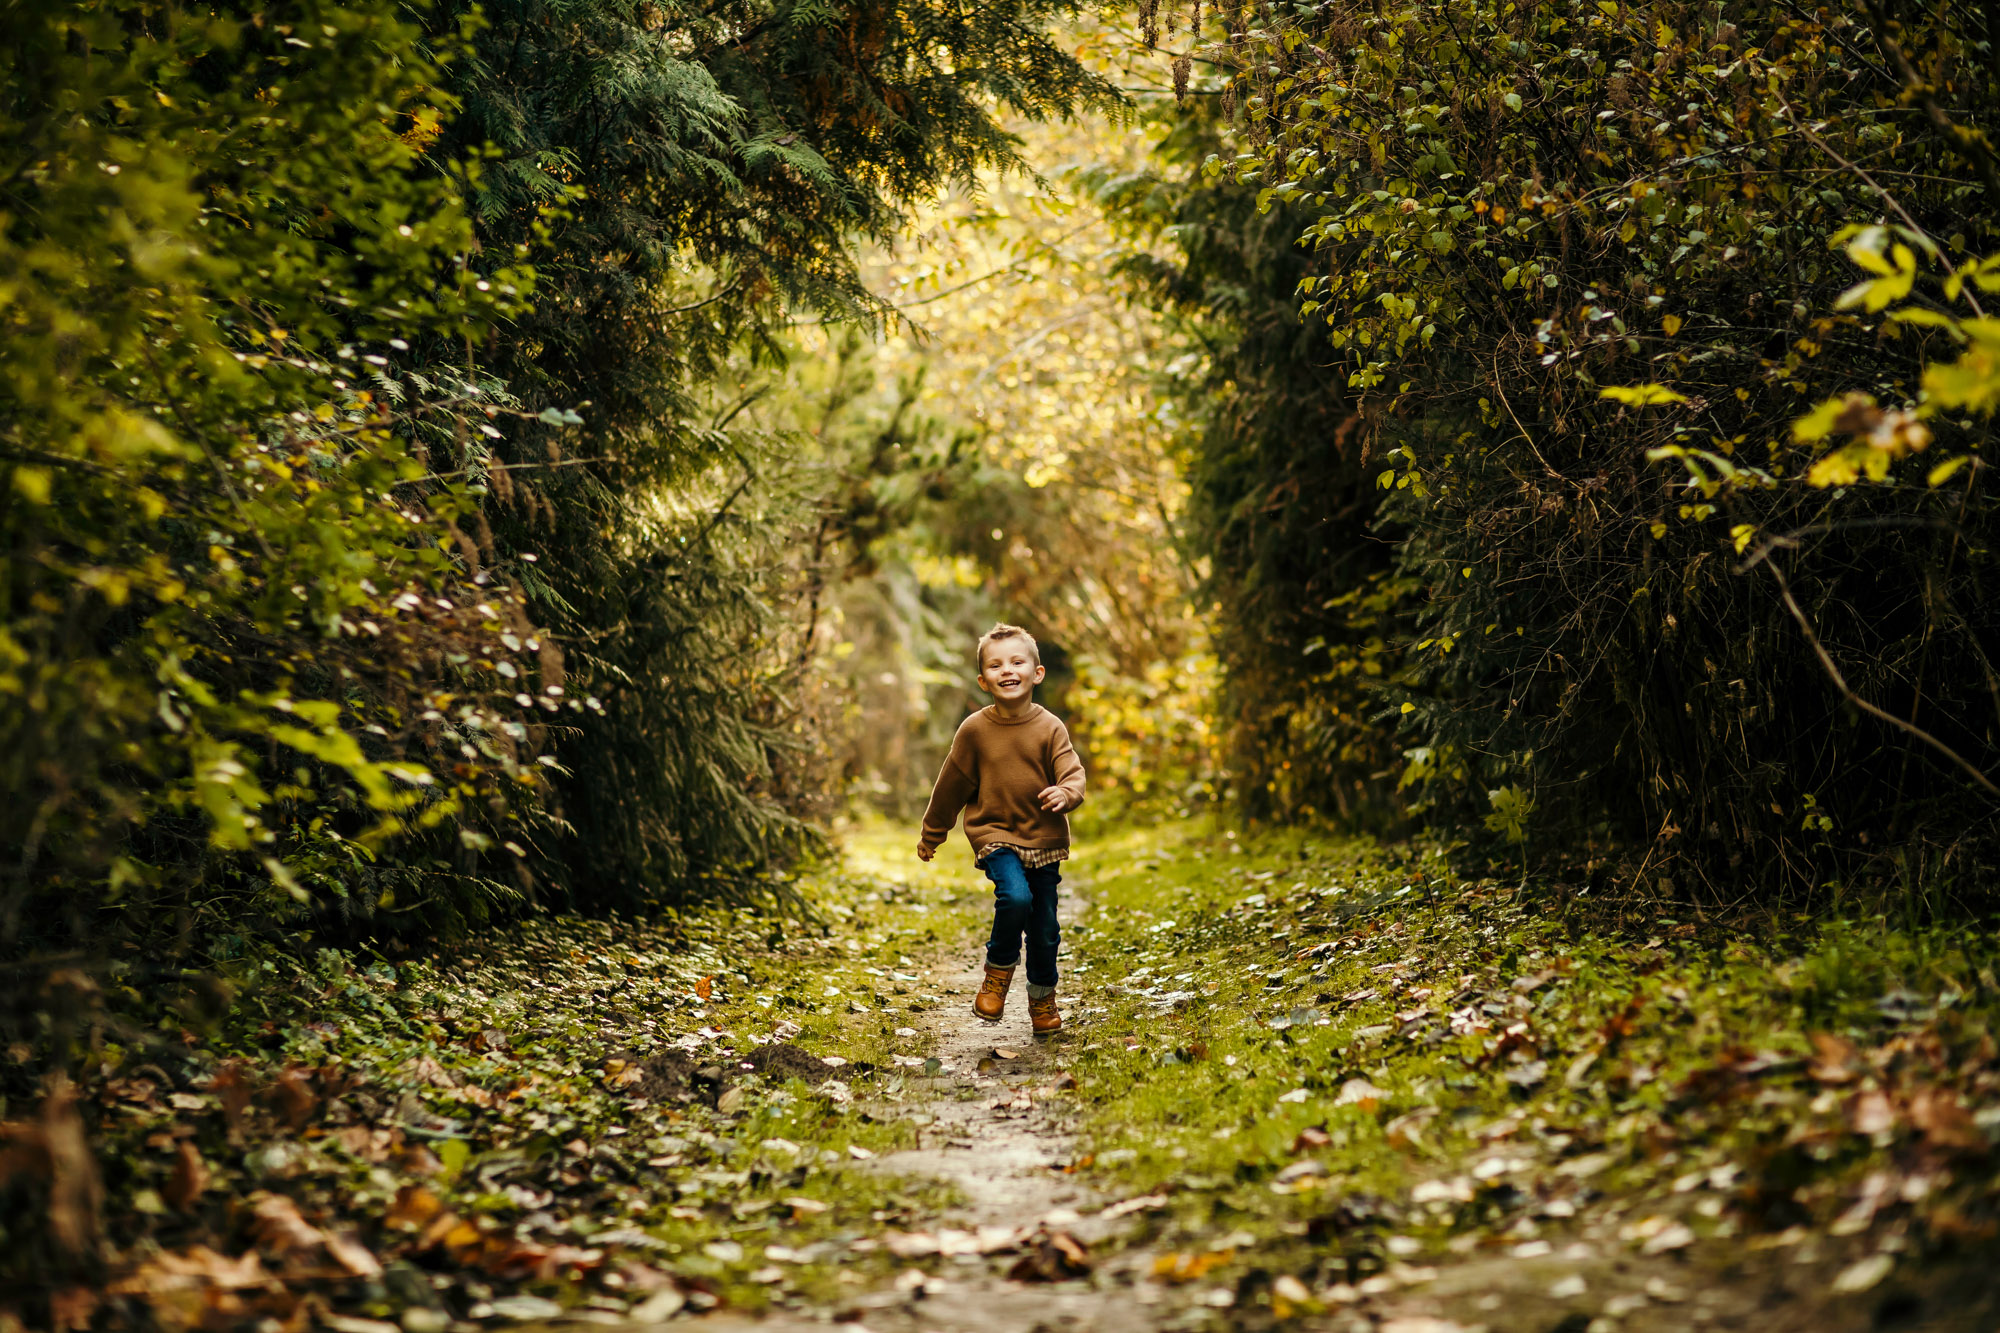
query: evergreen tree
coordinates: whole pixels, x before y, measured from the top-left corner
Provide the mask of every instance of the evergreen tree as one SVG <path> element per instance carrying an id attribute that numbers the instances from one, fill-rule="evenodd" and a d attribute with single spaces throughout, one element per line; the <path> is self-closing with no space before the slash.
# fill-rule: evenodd
<path id="1" fill-rule="evenodd" d="M 799 315 L 867 321 L 877 314 L 854 271 L 853 245 L 891 239 L 909 208 L 982 169 L 1019 167 L 1015 143 L 994 114 L 1053 117 L 1114 102 L 1116 94 L 1063 51 L 1049 30 L 1076 8 L 1069 0 L 833 6 L 735 2 L 708 9 L 617 0 L 508 0 L 486 7 L 476 57 L 453 71 L 464 109 L 432 151 L 447 163 L 494 149 L 473 204 L 489 250 L 524 248 L 538 268 L 541 299 L 515 332 L 488 344 L 481 358 L 535 409 L 574 407 L 586 423 L 578 438 L 535 425 L 500 441 L 493 529 L 505 564 L 534 592 L 536 611 L 557 627 L 571 667 L 603 695 L 609 711 L 564 745 L 563 811 L 575 834 L 538 861 L 543 873 L 590 897 L 732 890 L 753 870 L 809 841 L 796 815 L 809 799 L 786 749 L 811 743 L 785 698 L 801 656 L 781 639 L 772 608 L 789 594 L 776 547 L 783 521 L 760 474 L 782 463 L 784 448 L 719 418 L 697 420 L 694 397 L 727 355 L 745 346 L 775 358 L 782 326 Z"/>

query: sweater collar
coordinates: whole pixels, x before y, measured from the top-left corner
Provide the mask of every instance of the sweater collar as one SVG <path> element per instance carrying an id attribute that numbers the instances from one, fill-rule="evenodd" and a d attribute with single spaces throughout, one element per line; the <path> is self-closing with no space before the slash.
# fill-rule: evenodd
<path id="1" fill-rule="evenodd" d="M 1038 720 L 1046 711 L 1040 704 L 1032 704 L 1030 711 L 1018 718 L 1008 718 L 998 713 L 996 705 L 988 705 L 981 710 L 982 716 L 992 724 L 1004 726 L 1021 725 Z"/>

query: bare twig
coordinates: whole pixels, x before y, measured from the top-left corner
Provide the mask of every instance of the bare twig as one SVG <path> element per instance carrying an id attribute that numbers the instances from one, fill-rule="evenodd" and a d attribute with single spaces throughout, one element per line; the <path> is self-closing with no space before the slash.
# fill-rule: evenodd
<path id="1" fill-rule="evenodd" d="M 1845 699 L 1858 708 L 1919 740 L 1950 760 L 1993 797 L 2000 800 L 2000 787 L 1980 769 L 1929 732 L 1892 714 L 1861 697 L 1852 689 L 1817 635 L 1811 622 L 1795 599 L 1784 574 L 1775 561 L 1766 561 L 1765 566 L 1777 581 L 1784 604 L 1798 623 L 1828 676 Z"/>

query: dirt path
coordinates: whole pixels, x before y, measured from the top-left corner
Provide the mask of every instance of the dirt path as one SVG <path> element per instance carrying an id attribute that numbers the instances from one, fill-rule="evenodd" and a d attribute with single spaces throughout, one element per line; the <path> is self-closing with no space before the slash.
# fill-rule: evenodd
<path id="1" fill-rule="evenodd" d="M 1073 1121 L 1068 1098 L 1053 1089 L 1068 1063 L 1064 1052 L 1085 1038 L 1074 1029 L 1038 1041 L 1029 1033 L 1024 978 L 1018 973 L 1001 1022 L 985 1023 L 970 1011 L 982 975 L 978 944 L 971 941 L 934 959 L 925 970 L 949 1000 L 921 1018 L 921 1051 L 940 1060 L 939 1075 L 911 1079 L 904 1101 L 871 1106 L 871 1112 L 907 1119 L 918 1127 L 919 1147 L 876 1158 L 875 1168 L 898 1175 L 929 1177 L 949 1182 L 962 1198 L 957 1208 L 925 1222 L 923 1230 L 887 1233 L 873 1242 L 912 1259 L 909 1267 L 886 1289 L 859 1291 L 845 1307 L 827 1311 L 775 1311 L 760 1319 L 718 1311 L 698 1326 L 721 1333 L 755 1329 L 770 1333 L 826 1329 L 828 1319 L 880 1333 L 1102 1333 L 1151 1328 L 1144 1306 L 1135 1305 L 1129 1256 L 1090 1263 L 1080 1275 L 1065 1263 L 1063 1239 L 1094 1250 L 1125 1221 L 1101 1216 L 1108 1203 L 1063 1169 L 1073 1158 Z M 1062 915 L 1067 926 L 1087 911 L 1087 901 L 1067 890 Z M 1007 1276 L 1021 1263 L 1040 1270 L 1026 1281 Z"/>

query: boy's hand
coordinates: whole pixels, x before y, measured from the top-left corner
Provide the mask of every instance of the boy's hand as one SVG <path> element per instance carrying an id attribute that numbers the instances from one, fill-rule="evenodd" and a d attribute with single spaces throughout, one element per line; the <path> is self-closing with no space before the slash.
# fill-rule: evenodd
<path id="1" fill-rule="evenodd" d="M 920 861 L 927 862 L 932 861 L 936 848 L 919 843 L 916 850 L 917 855 Z"/>
<path id="2" fill-rule="evenodd" d="M 1070 795 L 1064 788 L 1057 786 L 1049 786 L 1041 791 L 1037 798 L 1043 810 L 1052 813 L 1060 813 L 1073 805 Z"/>

